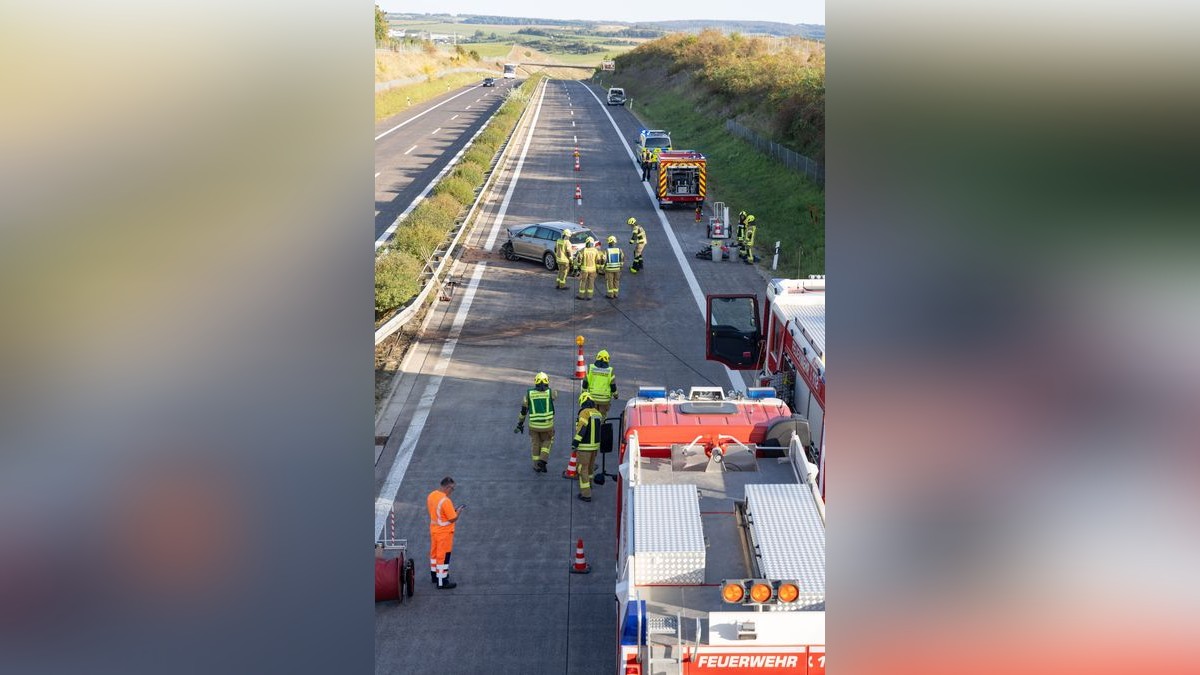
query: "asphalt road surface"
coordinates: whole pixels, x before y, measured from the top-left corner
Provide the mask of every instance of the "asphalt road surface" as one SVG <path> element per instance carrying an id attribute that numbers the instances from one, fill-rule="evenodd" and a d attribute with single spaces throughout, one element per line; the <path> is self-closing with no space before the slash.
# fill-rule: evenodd
<path id="1" fill-rule="evenodd" d="M 379 240 L 383 234 L 410 205 L 503 102 L 506 95 L 519 80 L 497 80 L 496 87 L 482 87 L 478 83 L 450 91 L 432 100 L 415 105 L 401 113 L 376 124 L 375 169 L 375 239 Z"/>
<path id="2" fill-rule="evenodd" d="M 615 485 L 594 486 L 591 504 L 576 500 L 577 485 L 559 476 L 567 465 L 580 385 L 572 377 L 576 360 L 575 335 L 584 335 L 588 363 L 600 348 L 609 350 L 621 398 L 609 414 L 614 417 L 638 386 L 745 386 L 741 375 L 704 360 L 703 313 L 698 302 L 707 293 L 764 292 L 766 275 L 743 263 L 700 260 L 693 255 L 707 239 L 692 210 L 659 211 L 629 150 L 640 124 L 626 108 L 604 106 L 601 91 L 582 82 L 554 80 L 537 91 L 513 139 L 513 145 L 454 271 L 459 283 L 451 301 L 436 304 L 419 343 L 404 361 L 392 402 L 384 409 L 377 434 L 390 436 L 376 462 L 376 534 L 385 525 L 388 508 L 395 504 L 398 535 L 408 538 L 417 571 L 416 595 L 403 603 L 376 604 L 376 672 L 519 673 L 615 673 Z M 608 300 L 600 280 L 593 301 L 576 300 L 574 291 L 555 291 L 554 274 L 535 262 L 503 260 L 504 226 L 550 220 L 583 221 L 603 236 L 615 234 L 630 259 L 628 217 L 633 216 L 647 229 L 646 269 L 640 275 L 622 274 L 620 299 Z M 450 570 L 457 589 L 435 590 L 427 571 L 429 540 L 425 498 L 446 474 L 458 481 L 454 502 L 469 505 L 458 523 Z M 513 434 L 521 399 L 537 371 L 546 371 L 558 393 L 555 442 L 547 475 L 532 471 L 529 436 Z M 583 538 L 591 574 L 570 575 L 576 539 Z M 582 170 L 575 173 L 572 152 L 578 144 Z M 577 182 L 582 190 L 582 205 L 573 199 Z M 616 472 L 614 454 L 607 471 Z"/>

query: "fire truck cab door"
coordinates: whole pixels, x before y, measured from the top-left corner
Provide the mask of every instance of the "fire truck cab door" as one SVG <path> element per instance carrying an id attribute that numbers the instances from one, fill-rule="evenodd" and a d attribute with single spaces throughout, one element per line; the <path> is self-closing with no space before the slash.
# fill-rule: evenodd
<path id="1" fill-rule="evenodd" d="M 755 370 L 760 369 L 764 353 L 763 346 L 764 340 L 756 295 L 738 295 L 720 294 L 706 296 L 706 360 L 717 361 L 734 370 Z"/>

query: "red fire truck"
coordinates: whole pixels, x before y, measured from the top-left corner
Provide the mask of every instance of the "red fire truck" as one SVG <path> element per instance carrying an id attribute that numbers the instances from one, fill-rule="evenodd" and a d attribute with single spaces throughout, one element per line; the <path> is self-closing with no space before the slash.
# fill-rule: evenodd
<path id="1" fill-rule="evenodd" d="M 733 369 L 757 371 L 758 385 L 773 387 L 793 411 L 807 419 L 811 432 L 811 439 L 803 439 L 810 460 L 819 467 L 819 485 L 823 498 L 825 492 L 825 280 L 823 275 L 800 279 L 773 279 L 766 289 L 766 306 L 760 315 L 756 295 L 708 295 L 706 356 Z"/>
<path id="2" fill-rule="evenodd" d="M 666 388 L 642 387 L 625 406 L 616 433 L 614 420 L 604 423 L 601 455 L 619 447 L 617 517 L 617 672 L 624 675 L 724 673 L 778 673 L 818 675 L 825 674 L 825 508 L 815 481 L 816 467 L 808 462 L 800 439 L 809 437 L 808 425 L 768 388 L 751 388 L 744 394 L 707 386 L 669 392 Z M 602 485 L 606 475 L 602 469 L 595 481 Z"/>

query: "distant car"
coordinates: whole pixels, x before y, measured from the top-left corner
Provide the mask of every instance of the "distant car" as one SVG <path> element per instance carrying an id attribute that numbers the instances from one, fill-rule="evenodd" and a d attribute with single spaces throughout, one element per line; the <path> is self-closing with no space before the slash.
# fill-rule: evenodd
<path id="1" fill-rule="evenodd" d="M 495 79 L 491 77 L 487 77 L 482 81 L 482 86 L 487 87 L 495 87 Z"/>
<path id="2" fill-rule="evenodd" d="M 596 234 L 588 228 L 564 221 L 554 221 L 541 223 L 511 226 L 507 228 L 509 237 L 508 241 L 500 249 L 508 261 L 520 258 L 541 262 L 547 270 L 557 270 L 557 263 L 554 252 L 555 244 L 559 240 L 564 229 L 571 231 L 570 242 L 572 256 L 583 248 L 588 237 L 597 238 Z"/>
<path id="3" fill-rule="evenodd" d="M 607 98 L 607 105 L 624 105 L 626 101 L 626 96 L 623 88 L 615 87 L 608 89 Z"/>

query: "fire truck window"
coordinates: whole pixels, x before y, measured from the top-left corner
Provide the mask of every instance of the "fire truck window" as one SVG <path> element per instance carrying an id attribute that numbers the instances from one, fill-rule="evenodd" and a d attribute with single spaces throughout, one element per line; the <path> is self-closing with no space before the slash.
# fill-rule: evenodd
<path id="1" fill-rule="evenodd" d="M 711 326 L 725 326 L 741 332 L 758 332 L 758 323 L 752 300 L 748 298 L 714 298 L 711 304 Z"/>

